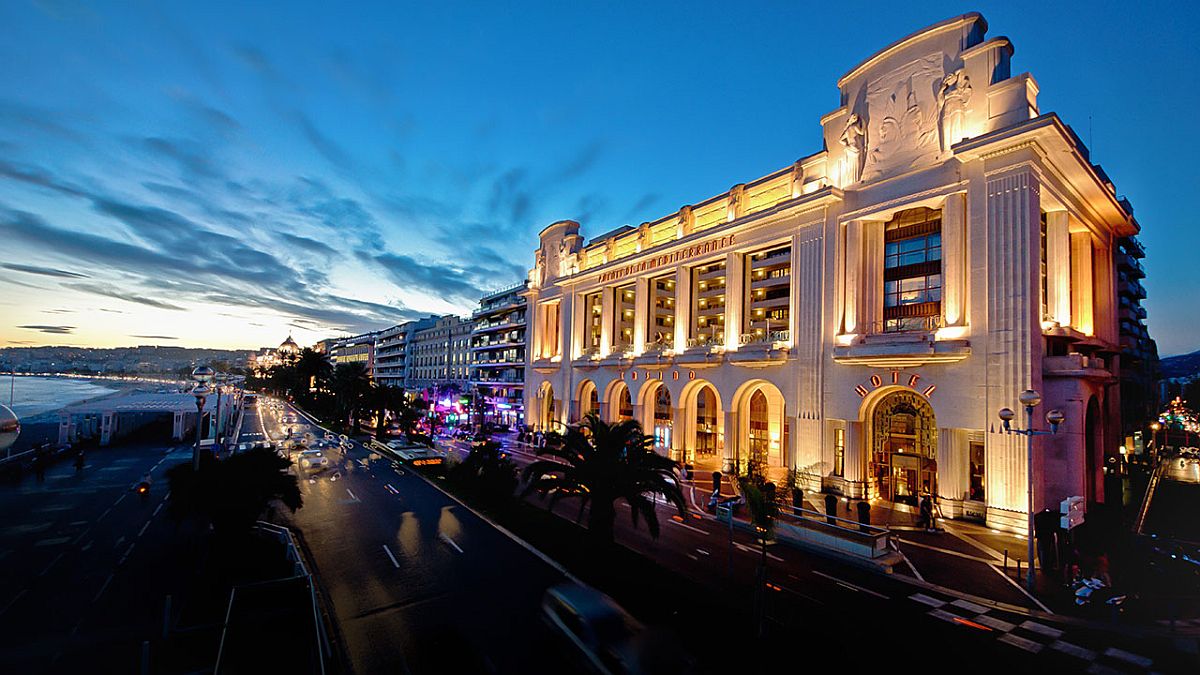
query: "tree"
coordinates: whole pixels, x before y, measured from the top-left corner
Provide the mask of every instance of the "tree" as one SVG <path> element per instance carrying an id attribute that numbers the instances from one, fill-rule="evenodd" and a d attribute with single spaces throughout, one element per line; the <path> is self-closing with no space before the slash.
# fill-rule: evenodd
<path id="1" fill-rule="evenodd" d="M 417 424 L 428 411 L 429 405 L 424 399 L 414 394 L 405 392 L 393 402 L 393 406 L 390 410 L 393 414 L 393 419 L 400 427 L 401 431 L 407 435 L 413 435 Z"/>
<path id="2" fill-rule="evenodd" d="M 523 496 L 535 491 L 551 496 L 551 507 L 562 498 L 580 498 L 580 518 L 589 504 L 588 529 L 597 541 L 610 545 L 614 540 L 615 502 L 623 498 L 631 508 L 634 527 L 643 518 L 651 535 L 657 539 L 659 527 L 655 505 L 650 496 L 661 494 L 683 515 L 688 511 L 682 492 L 674 476 L 675 462 L 654 452 L 655 438 L 642 433 L 641 425 L 631 419 L 609 425 L 592 412 L 580 425 L 569 427 L 564 435 L 552 432 L 538 455 L 551 455 L 557 460 L 538 460 L 527 466 L 524 473 L 525 486 Z"/>
<path id="3" fill-rule="evenodd" d="M 330 378 L 335 370 L 324 355 L 310 348 L 303 348 L 300 353 L 294 365 L 295 370 L 305 384 L 304 389 L 307 393 L 308 389 L 322 390 L 327 388 Z"/>
<path id="4" fill-rule="evenodd" d="M 401 405 L 400 401 L 405 397 L 403 390 L 389 386 L 373 383 L 367 393 L 365 398 L 368 406 L 374 412 L 376 419 L 376 436 L 381 438 L 384 434 L 387 411 L 391 411 Z"/>
<path id="5" fill-rule="evenodd" d="M 756 481 L 752 476 L 739 480 L 742 497 L 745 501 L 755 533 L 760 545 L 761 554 L 754 597 L 755 606 L 754 611 L 760 638 L 764 627 L 765 597 L 767 559 L 767 543 L 772 539 L 776 520 L 779 514 L 779 508 L 772 484 Z"/>
<path id="6" fill-rule="evenodd" d="M 501 504 L 511 499 L 519 484 L 517 467 L 508 455 L 502 451 L 499 443 L 490 440 L 474 445 L 466 459 L 453 469 L 450 477 L 476 493 L 482 501 L 493 504 Z"/>
<path id="7" fill-rule="evenodd" d="M 362 362 L 338 364 L 334 369 L 330 387 L 335 397 L 339 419 L 349 423 L 352 428 L 356 427 L 358 414 L 364 403 L 372 385 L 369 373 Z"/>
<path id="8" fill-rule="evenodd" d="M 209 454 L 203 455 L 199 472 L 194 472 L 190 462 L 180 463 L 167 471 L 170 491 L 169 514 L 177 520 L 194 517 L 210 522 L 216 532 L 226 535 L 245 533 L 273 502 L 280 501 L 293 512 L 304 505 L 297 477 L 286 472 L 291 462 L 268 449 L 259 448 L 236 454 L 224 460 L 216 460 Z"/>

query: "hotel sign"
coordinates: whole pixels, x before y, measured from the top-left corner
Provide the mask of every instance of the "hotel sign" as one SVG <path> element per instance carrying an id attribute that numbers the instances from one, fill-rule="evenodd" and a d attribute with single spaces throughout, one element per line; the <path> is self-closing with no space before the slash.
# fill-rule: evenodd
<path id="1" fill-rule="evenodd" d="M 688 246 L 673 252 L 652 256 L 638 262 L 628 264 L 602 273 L 599 279 L 600 283 L 605 283 L 619 279 L 626 276 L 681 262 L 699 256 L 725 249 L 734 243 L 734 235 L 730 234 L 718 238 Z"/>
<path id="2" fill-rule="evenodd" d="M 900 371 L 891 371 L 886 374 L 872 374 L 867 382 L 859 384 L 854 387 L 854 392 L 864 399 L 872 390 L 878 389 L 886 384 L 893 386 L 904 386 L 920 393 L 928 399 L 937 389 L 936 385 L 921 382 L 921 375 L 914 373 L 904 373 Z"/>

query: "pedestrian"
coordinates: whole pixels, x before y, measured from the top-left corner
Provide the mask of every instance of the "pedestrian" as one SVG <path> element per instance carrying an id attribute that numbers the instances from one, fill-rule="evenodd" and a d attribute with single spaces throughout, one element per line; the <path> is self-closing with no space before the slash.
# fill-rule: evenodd
<path id="1" fill-rule="evenodd" d="M 35 454 L 33 460 L 36 476 L 38 482 L 43 482 L 45 478 L 46 464 L 46 459 L 42 451 L 38 450 Z"/>
<path id="2" fill-rule="evenodd" d="M 934 527 L 933 512 L 933 504 L 930 496 L 928 493 L 923 496 L 919 506 L 919 512 L 918 527 L 922 527 L 928 531 L 933 531 Z"/>

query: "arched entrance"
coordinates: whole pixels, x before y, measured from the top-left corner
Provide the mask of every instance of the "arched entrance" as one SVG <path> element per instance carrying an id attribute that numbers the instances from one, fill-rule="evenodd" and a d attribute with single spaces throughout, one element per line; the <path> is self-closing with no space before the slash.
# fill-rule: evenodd
<path id="1" fill-rule="evenodd" d="M 539 391 L 540 400 L 539 403 L 539 414 L 537 420 L 537 425 L 540 430 L 545 431 L 551 430 L 556 419 L 557 409 L 553 389 L 549 382 L 545 382 Z"/>
<path id="2" fill-rule="evenodd" d="M 785 401 L 778 387 L 766 380 L 755 380 L 744 384 L 734 396 L 732 409 L 736 412 L 735 429 L 725 429 L 726 445 L 732 444 L 732 451 L 727 450 L 738 472 L 780 469 L 787 466 L 790 431 L 785 410 Z"/>
<path id="3" fill-rule="evenodd" d="M 694 417 L 695 429 L 692 461 L 697 462 L 702 462 L 706 464 L 718 461 L 720 457 L 719 429 L 722 421 L 718 395 L 715 388 L 705 383 L 696 391 Z"/>
<path id="4" fill-rule="evenodd" d="M 580 384 L 578 399 L 578 419 L 582 420 L 592 413 L 599 413 L 599 394 L 595 383 L 590 380 L 585 380 Z"/>
<path id="5" fill-rule="evenodd" d="M 871 450 L 868 469 L 870 496 L 915 505 L 923 494 L 936 494 L 937 467 L 936 462 L 937 427 L 934 412 L 926 399 L 913 391 L 899 390 L 886 395 L 875 404 L 871 417 Z"/>
<path id="6" fill-rule="evenodd" d="M 672 401 L 670 393 L 666 385 L 659 381 L 646 385 L 639 396 L 641 400 L 644 420 L 643 425 L 644 432 L 651 435 L 655 438 L 655 450 L 661 454 L 669 455 L 672 447 L 673 424 Z"/>
<path id="7" fill-rule="evenodd" d="M 609 412 L 608 414 L 611 422 L 618 422 L 633 419 L 633 406 L 631 394 L 627 385 L 621 381 L 617 381 L 611 385 L 607 399 Z"/>

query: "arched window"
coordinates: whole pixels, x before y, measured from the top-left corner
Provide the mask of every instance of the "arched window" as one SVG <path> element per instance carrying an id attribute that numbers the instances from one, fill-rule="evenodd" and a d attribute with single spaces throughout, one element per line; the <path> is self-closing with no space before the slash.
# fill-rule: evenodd
<path id="1" fill-rule="evenodd" d="M 751 394 L 749 409 L 749 443 L 750 461 L 756 463 L 765 465 L 768 458 L 769 444 L 769 409 L 766 395 L 760 389 Z"/>
<path id="2" fill-rule="evenodd" d="M 671 398 L 666 386 L 660 384 L 655 391 L 654 412 L 654 426 L 653 433 L 656 440 L 656 447 L 663 451 L 669 449 L 671 444 L 671 431 L 672 423 Z"/>
<path id="3" fill-rule="evenodd" d="M 697 456 L 711 457 L 717 454 L 717 446 L 718 414 L 716 397 L 713 388 L 709 386 L 703 386 L 697 395 L 696 410 L 696 433 L 695 452 Z"/>
<path id="4" fill-rule="evenodd" d="M 620 387 L 620 393 L 618 399 L 618 421 L 623 421 L 633 419 L 633 408 L 631 394 L 628 387 L 622 384 Z"/>

